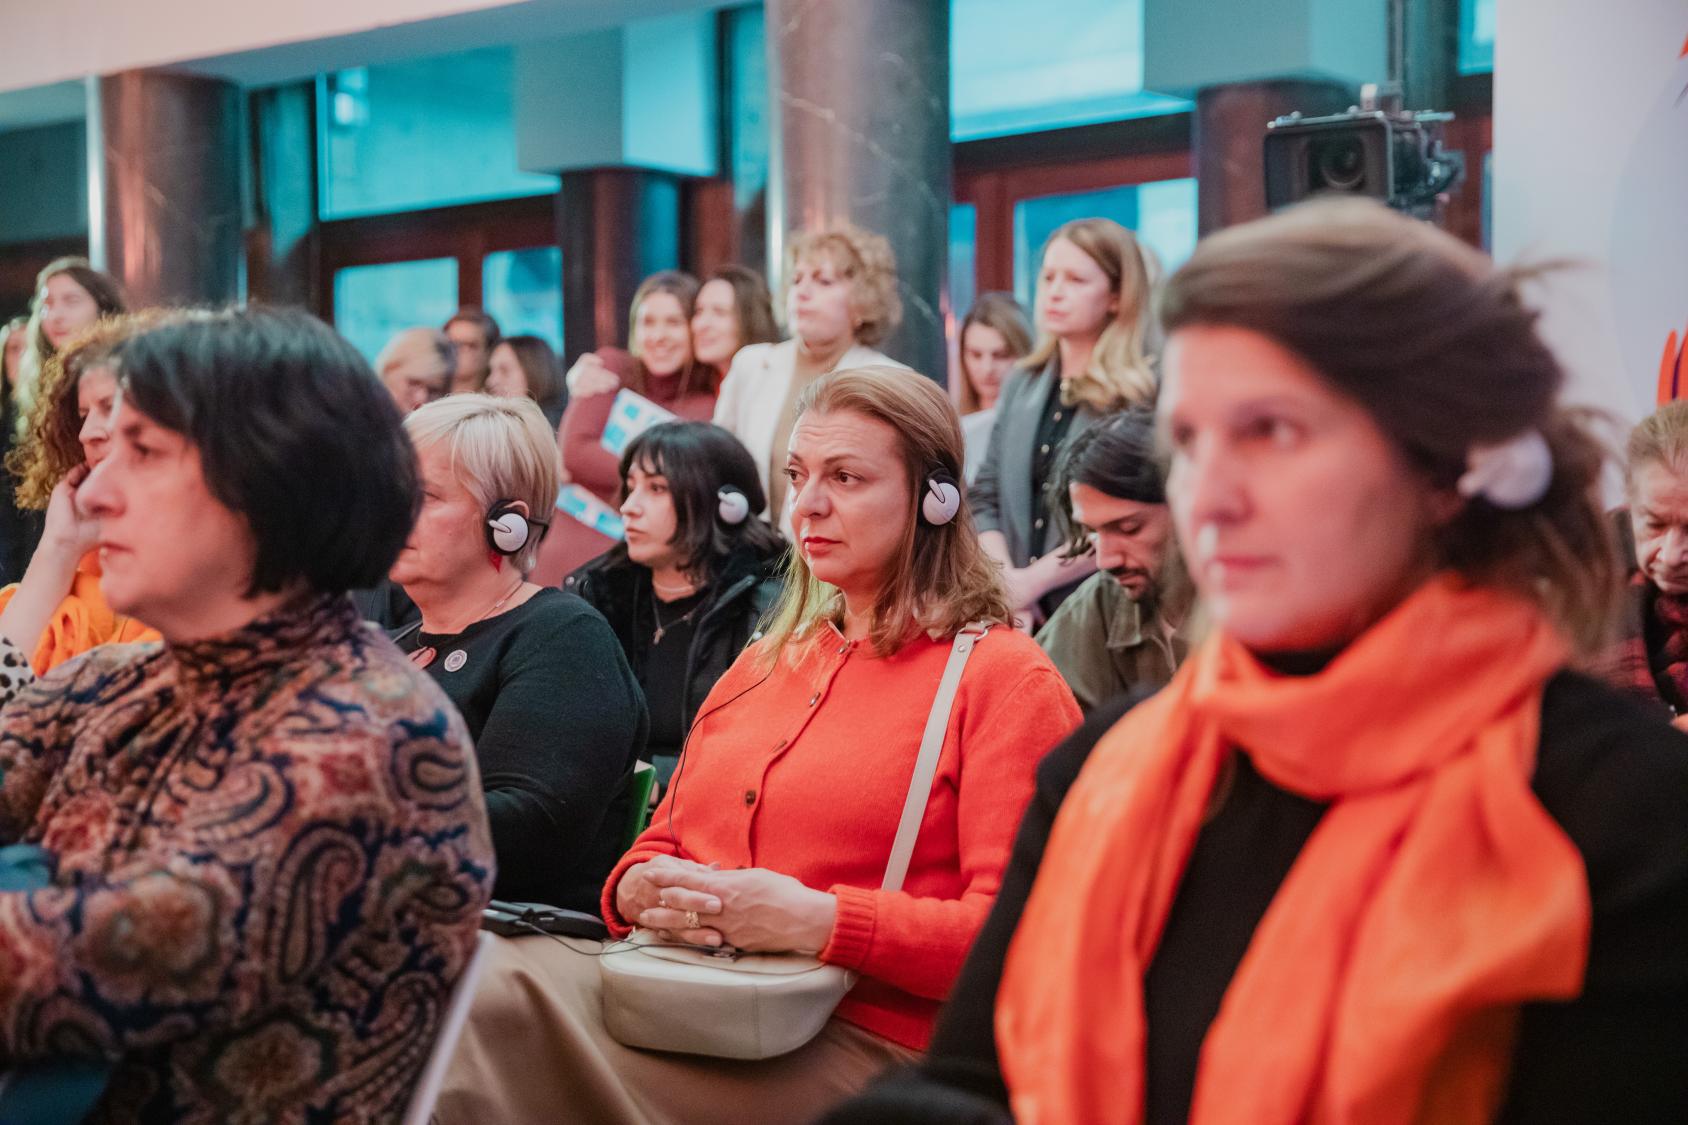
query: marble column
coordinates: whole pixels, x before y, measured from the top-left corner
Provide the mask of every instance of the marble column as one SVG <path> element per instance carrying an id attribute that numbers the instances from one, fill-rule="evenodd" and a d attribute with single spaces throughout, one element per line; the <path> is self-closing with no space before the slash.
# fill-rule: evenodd
<path id="1" fill-rule="evenodd" d="M 1193 135 L 1198 192 L 1198 227 L 1201 234 L 1264 216 L 1267 212 L 1264 183 L 1264 139 L 1268 121 L 1297 110 L 1311 117 L 1343 112 L 1357 101 L 1357 92 L 1337 82 L 1282 79 L 1207 86 L 1197 93 Z"/>
<path id="2" fill-rule="evenodd" d="M 134 306 L 183 303 L 216 304 L 238 300 L 242 294 L 241 93 L 237 85 L 220 80 L 160 71 L 137 70 L 89 79 L 90 254 L 95 264 L 120 279 Z"/>
<path id="3" fill-rule="evenodd" d="M 902 326 L 880 348 L 941 382 L 946 371 L 943 310 L 947 300 L 948 215 L 951 202 L 949 0 L 768 0 L 765 6 L 772 121 L 772 156 L 768 198 L 768 256 L 771 280 L 778 284 L 787 232 L 846 221 L 887 236 L 897 257 L 904 313 Z"/>
<path id="4" fill-rule="evenodd" d="M 680 177 L 663 173 L 621 168 L 563 172 L 557 200 L 558 239 L 562 252 L 565 361 L 570 364 L 582 354 L 605 345 L 626 346 L 629 306 L 635 288 L 650 273 L 678 267 L 680 251 Z"/>
<path id="5" fill-rule="evenodd" d="M 321 307 L 320 248 L 316 146 L 316 82 L 303 81 L 253 91 L 250 95 L 254 181 L 254 221 L 246 236 L 248 298 L 271 305 L 294 305 L 315 311 Z"/>

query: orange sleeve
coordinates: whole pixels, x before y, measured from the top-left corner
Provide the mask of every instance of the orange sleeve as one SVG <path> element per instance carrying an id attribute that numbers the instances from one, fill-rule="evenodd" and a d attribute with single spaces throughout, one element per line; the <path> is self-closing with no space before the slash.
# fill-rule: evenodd
<path id="1" fill-rule="evenodd" d="M 852 969 L 920 997 L 941 1000 L 947 995 L 996 897 L 1020 818 L 1034 791 L 1036 766 L 1043 754 L 1079 725 L 1082 717 L 1072 695 L 1054 668 L 1046 662 L 1028 669 L 1013 682 L 980 682 L 959 731 L 961 759 L 953 839 L 958 843 L 962 894 L 951 900 L 839 884 L 827 889 L 838 899 L 836 922 L 822 960 Z"/>

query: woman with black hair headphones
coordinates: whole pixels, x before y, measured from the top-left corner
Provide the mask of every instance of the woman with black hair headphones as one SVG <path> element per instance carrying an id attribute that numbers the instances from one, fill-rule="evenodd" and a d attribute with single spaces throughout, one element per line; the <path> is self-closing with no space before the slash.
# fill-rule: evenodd
<path id="1" fill-rule="evenodd" d="M 621 513 L 626 527 L 626 540 L 566 578 L 564 588 L 580 596 L 606 617 L 645 693 L 651 720 L 648 752 L 663 787 L 672 775 L 685 734 L 705 697 L 755 634 L 758 622 L 779 595 L 784 539 L 756 513 L 767 505 L 753 457 L 730 432 L 705 422 L 675 422 L 654 426 L 630 442 L 621 459 Z"/>

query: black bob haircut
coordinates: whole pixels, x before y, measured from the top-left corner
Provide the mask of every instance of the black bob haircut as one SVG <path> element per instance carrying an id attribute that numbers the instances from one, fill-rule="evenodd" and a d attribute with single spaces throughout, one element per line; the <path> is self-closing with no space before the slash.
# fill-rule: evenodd
<path id="1" fill-rule="evenodd" d="M 1090 549 L 1087 532 L 1073 518 L 1069 487 L 1080 483 L 1115 498 L 1150 504 L 1166 504 L 1163 471 L 1156 445 L 1154 416 L 1150 411 L 1136 407 L 1108 415 L 1073 437 L 1061 451 L 1045 495 L 1057 529 L 1065 541 L 1063 554 L 1074 558 Z"/>
<path id="2" fill-rule="evenodd" d="M 358 352 L 332 329 L 304 311 L 254 308 L 188 315 L 128 339 L 113 354 L 125 401 L 158 425 L 183 435 L 196 448 L 209 491 L 219 502 L 245 519 L 256 541 L 256 561 L 246 595 L 280 592 L 300 581 L 319 593 L 339 594 L 383 579 L 406 541 L 420 505 L 419 471 L 395 403 Z"/>
<path id="3" fill-rule="evenodd" d="M 782 535 L 757 515 L 768 503 L 753 456 L 733 434 L 717 425 L 701 422 L 667 422 L 652 427 L 635 437 L 624 450 L 620 465 L 622 502 L 627 498 L 629 473 L 635 465 L 645 472 L 665 477 L 676 513 L 675 547 L 690 578 L 703 584 L 714 583 L 726 558 L 741 546 L 763 556 L 775 554 L 785 547 Z M 718 490 L 730 486 L 744 493 L 751 513 L 742 523 L 732 526 L 718 517 Z M 625 543 L 615 549 L 625 555 Z"/>

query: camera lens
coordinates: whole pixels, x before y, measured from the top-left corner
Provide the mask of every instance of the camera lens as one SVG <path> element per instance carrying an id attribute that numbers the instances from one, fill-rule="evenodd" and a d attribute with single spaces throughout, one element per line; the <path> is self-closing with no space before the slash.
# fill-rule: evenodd
<path id="1" fill-rule="evenodd" d="M 1359 138 L 1351 136 L 1329 141 L 1319 146 L 1315 159 L 1315 166 L 1322 187 L 1341 191 L 1354 191 L 1360 188 L 1365 178 L 1365 157 L 1364 146 Z"/>

